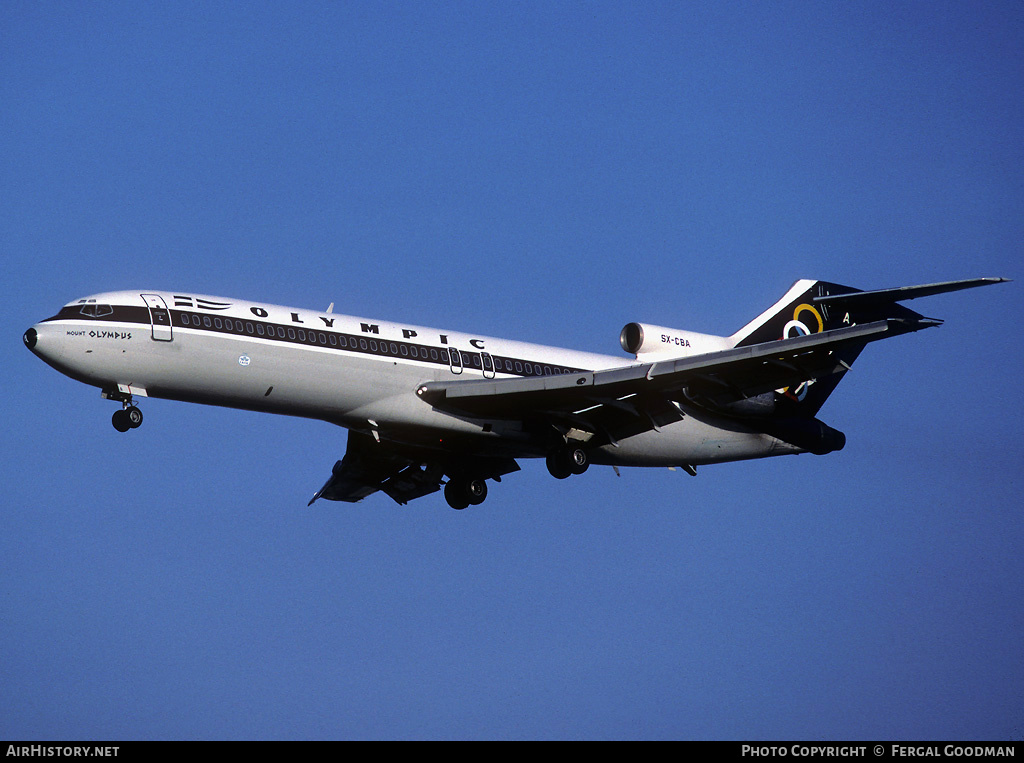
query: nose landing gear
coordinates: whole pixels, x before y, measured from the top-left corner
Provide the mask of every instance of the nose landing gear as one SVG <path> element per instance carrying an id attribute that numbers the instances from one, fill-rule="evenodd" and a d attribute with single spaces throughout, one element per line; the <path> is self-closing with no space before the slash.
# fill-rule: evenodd
<path id="1" fill-rule="evenodd" d="M 103 398 L 114 399 L 122 403 L 122 409 L 115 412 L 112 417 L 112 425 L 118 431 L 123 433 L 140 426 L 143 420 L 143 415 L 140 409 L 133 404 L 131 395 L 119 391 L 115 392 L 103 391 Z"/>
<path id="2" fill-rule="evenodd" d="M 133 405 L 126 405 L 123 409 L 115 412 L 112 417 L 112 423 L 115 429 L 120 432 L 126 432 L 130 429 L 138 428 L 142 424 L 143 416 L 141 410 Z"/>

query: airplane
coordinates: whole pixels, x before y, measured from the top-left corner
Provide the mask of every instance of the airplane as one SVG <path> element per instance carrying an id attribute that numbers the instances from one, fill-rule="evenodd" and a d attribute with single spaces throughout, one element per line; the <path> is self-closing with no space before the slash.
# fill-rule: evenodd
<path id="1" fill-rule="evenodd" d="M 618 337 L 629 359 L 407 324 L 335 314 L 332 305 L 324 312 L 182 292 L 116 291 L 77 299 L 23 333 L 25 346 L 50 366 L 121 404 L 111 421 L 120 433 L 140 427 L 143 417 L 135 397 L 153 397 L 323 420 L 349 429 L 346 453 L 311 500 L 357 502 L 379 491 L 401 504 L 443 489 L 447 504 L 459 510 L 484 502 L 488 484 L 520 469 L 517 459 L 543 458 L 551 475 L 559 480 L 584 473 L 590 464 L 681 468 L 695 476 L 697 466 L 798 453 L 825 454 L 843 449 L 846 436 L 817 418 L 820 408 L 869 342 L 941 325 L 898 303 L 916 298 L 1004 282 L 1004 278 L 973 279 L 867 291 L 824 281 L 798 280 L 774 305 L 728 337 L 631 322 Z"/>

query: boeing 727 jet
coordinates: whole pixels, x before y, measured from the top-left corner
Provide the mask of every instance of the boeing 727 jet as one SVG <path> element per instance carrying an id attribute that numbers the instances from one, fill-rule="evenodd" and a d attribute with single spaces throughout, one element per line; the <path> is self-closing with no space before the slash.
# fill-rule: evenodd
<path id="1" fill-rule="evenodd" d="M 347 451 L 313 499 L 356 502 L 380 490 L 401 504 L 442 489 L 448 504 L 457 510 L 483 502 L 490 481 L 519 470 L 517 459 L 544 458 L 550 473 L 559 480 L 585 472 L 589 465 L 680 467 L 695 475 L 697 466 L 796 453 L 826 454 L 844 448 L 846 436 L 816 418 L 822 406 L 868 343 L 942 324 L 898 303 L 921 297 L 1002 282 L 1003 278 L 985 278 L 865 292 L 825 281 L 798 280 L 775 305 L 730 336 L 716 336 L 639 323 L 626 324 L 619 338 L 627 359 L 411 325 L 183 292 L 119 291 L 77 299 L 24 333 L 24 343 L 38 357 L 67 376 L 100 389 L 104 397 L 121 403 L 111 421 L 123 433 L 143 423 L 136 397 L 154 397 L 319 419 L 349 429 Z"/>

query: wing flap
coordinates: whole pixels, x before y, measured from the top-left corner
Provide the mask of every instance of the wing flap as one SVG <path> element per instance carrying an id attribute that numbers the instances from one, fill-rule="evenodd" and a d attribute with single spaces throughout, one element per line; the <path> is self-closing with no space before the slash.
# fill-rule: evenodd
<path id="1" fill-rule="evenodd" d="M 355 503 L 378 491 L 383 492 L 401 505 L 439 490 L 445 476 L 468 474 L 476 478 L 500 480 L 501 476 L 519 470 L 517 462 L 508 456 L 483 457 L 474 454 L 442 452 L 385 441 L 379 442 L 368 435 L 350 430 L 347 450 L 344 458 L 336 463 L 330 477 L 310 501 L 309 505 L 321 498 L 328 500 Z"/>
<path id="2" fill-rule="evenodd" d="M 367 435 L 350 430 L 347 450 L 344 458 L 336 463 L 328 480 L 310 501 L 310 505 L 319 498 L 354 503 L 378 491 L 382 491 L 401 504 L 436 491 L 440 488 L 442 474 L 440 470 L 426 467 L 407 455 L 375 441 Z"/>

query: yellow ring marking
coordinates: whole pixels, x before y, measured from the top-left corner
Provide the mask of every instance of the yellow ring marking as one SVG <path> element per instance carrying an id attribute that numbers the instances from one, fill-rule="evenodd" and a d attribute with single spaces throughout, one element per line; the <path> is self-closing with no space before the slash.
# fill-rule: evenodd
<path id="1" fill-rule="evenodd" d="M 800 313 L 805 310 L 810 311 L 814 316 L 817 322 L 818 328 L 816 333 L 820 333 L 824 330 L 823 319 L 817 310 L 812 306 L 808 304 L 801 304 L 794 309 L 794 320 L 799 320 Z"/>

